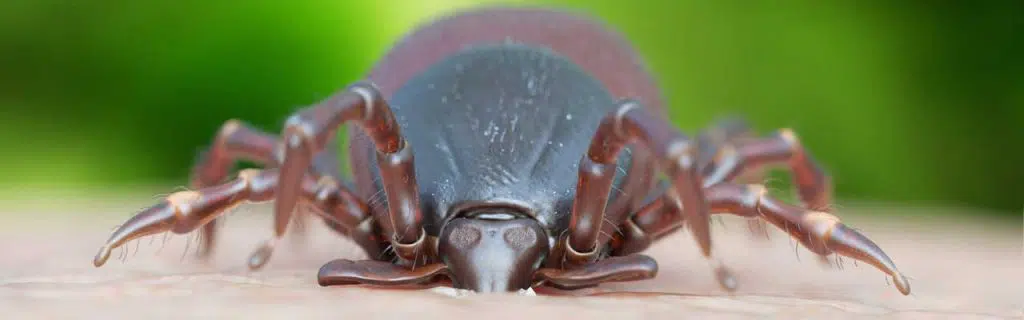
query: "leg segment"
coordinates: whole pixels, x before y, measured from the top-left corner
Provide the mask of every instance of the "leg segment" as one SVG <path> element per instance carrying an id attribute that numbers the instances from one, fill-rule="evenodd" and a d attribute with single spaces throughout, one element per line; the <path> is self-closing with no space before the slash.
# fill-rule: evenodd
<path id="1" fill-rule="evenodd" d="M 632 255 L 647 249 L 654 242 L 680 229 L 685 219 L 678 208 L 666 204 L 670 203 L 666 194 L 650 201 L 629 219 L 620 226 L 621 232 L 615 235 L 611 242 L 611 256 L 618 256 Z M 712 261 L 717 280 L 722 287 L 729 291 L 734 291 L 738 285 L 726 266 L 719 261 Z"/>
<path id="2" fill-rule="evenodd" d="M 359 83 L 318 105 L 300 111 L 288 119 L 283 132 L 284 152 L 280 175 L 280 187 L 275 200 L 276 231 L 279 236 L 283 232 L 300 197 L 300 187 L 304 175 L 309 171 L 314 155 L 323 150 L 341 125 L 352 122 L 360 126 L 374 143 L 388 203 L 389 216 L 379 221 L 390 239 L 398 255 L 407 260 L 413 260 L 421 248 L 425 235 L 422 225 L 422 214 L 420 210 L 418 189 L 413 164 L 413 156 L 389 106 L 376 88 L 368 83 Z"/>
<path id="3" fill-rule="evenodd" d="M 209 187 L 225 182 L 236 162 L 240 160 L 253 161 L 265 167 L 275 167 L 279 164 L 280 152 L 277 148 L 279 142 L 277 137 L 258 129 L 239 120 L 233 119 L 224 123 L 214 138 L 211 146 L 199 156 L 193 169 L 190 185 L 194 189 Z M 201 235 L 204 240 L 202 244 L 201 255 L 207 257 L 211 254 L 215 244 L 218 220 L 214 219 L 202 227 Z M 335 162 L 336 154 L 331 152 L 335 149 L 329 147 L 327 151 L 318 155 L 314 167 L 317 172 L 338 176 Z M 302 219 L 306 216 L 297 216 L 296 219 Z"/>
<path id="4" fill-rule="evenodd" d="M 715 157 L 721 147 L 742 139 L 752 138 L 752 131 L 747 123 L 741 119 L 732 117 L 718 120 L 712 125 L 700 132 L 696 138 L 700 147 L 698 161 L 701 168 L 706 167 Z"/>
<path id="5" fill-rule="evenodd" d="M 771 138 L 755 139 L 739 141 L 732 145 L 728 145 L 721 148 L 713 162 L 704 169 L 704 186 L 707 187 L 734 180 L 737 176 L 761 166 L 779 163 L 787 162 L 792 173 L 800 198 L 808 209 L 820 211 L 827 211 L 831 197 L 831 185 L 828 177 L 800 144 L 796 135 L 792 130 L 782 129 Z"/>
<path id="6" fill-rule="evenodd" d="M 598 240 L 609 193 L 615 174 L 616 157 L 627 143 L 634 142 L 651 153 L 658 167 L 669 179 L 671 184 L 667 193 L 675 207 L 679 208 L 689 224 L 705 256 L 710 256 L 710 240 L 708 212 L 703 193 L 701 178 L 697 171 L 697 146 L 667 122 L 653 117 L 634 101 L 624 101 L 616 110 L 605 117 L 596 132 L 587 153 L 579 163 L 579 175 L 568 235 L 565 240 L 566 258 L 575 263 L 593 262 L 599 250 Z"/>
<path id="7" fill-rule="evenodd" d="M 259 170 L 248 169 L 240 171 L 237 178 L 225 183 L 192 191 L 177 192 L 169 196 L 162 202 L 139 213 L 115 230 L 106 243 L 97 254 L 94 263 L 97 267 L 103 265 L 109 257 L 111 250 L 122 246 L 131 240 L 168 231 L 180 234 L 188 233 L 208 223 L 243 202 L 259 202 L 272 200 L 278 187 L 278 169 Z M 306 174 L 301 182 L 299 193 L 301 199 L 313 205 L 324 218 L 353 230 L 361 230 L 371 218 L 367 206 L 328 177 L 318 179 Z M 249 261 L 249 266 L 254 269 L 262 266 L 269 258 L 273 250 L 274 241 L 269 241 L 254 252 Z M 356 242 L 367 248 L 369 254 L 373 254 L 372 247 L 365 246 L 375 243 L 373 238 L 359 239 L 351 234 Z"/>
<path id="8" fill-rule="evenodd" d="M 224 182 L 235 164 L 239 160 L 249 160 L 265 166 L 275 164 L 274 149 L 277 143 L 277 138 L 252 127 L 238 120 L 230 120 L 224 123 L 213 140 L 213 144 L 205 152 L 201 153 L 198 160 L 193 168 L 191 187 L 195 189 L 213 186 Z M 201 250 L 201 256 L 208 257 L 212 252 L 216 240 L 217 220 L 213 219 L 202 227 L 201 235 L 203 240 Z"/>
<path id="9" fill-rule="evenodd" d="M 646 197 L 656 182 L 656 178 L 653 163 L 648 160 L 650 156 L 648 150 L 633 148 L 631 153 L 632 161 L 627 173 L 628 178 L 621 187 L 622 194 L 609 204 L 605 212 L 598 243 L 606 243 L 619 225 L 641 206 L 645 203 Z"/>
<path id="10" fill-rule="evenodd" d="M 193 169 L 192 184 L 196 189 L 224 183 L 236 161 L 241 160 L 254 161 L 262 165 L 271 165 L 276 163 L 275 148 L 277 144 L 276 137 L 261 131 L 238 120 L 229 120 L 223 124 L 208 150 L 201 154 Z"/>
<path id="11" fill-rule="evenodd" d="M 756 138 L 752 129 L 746 121 L 738 117 L 728 117 L 720 120 L 701 132 L 697 138 L 700 147 L 699 154 L 699 167 L 702 171 L 711 165 L 722 148 L 726 146 L 739 144 L 744 141 Z M 747 168 L 735 180 L 745 183 L 759 183 L 763 181 L 765 177 L 765 171 L 761 168 Z"/>

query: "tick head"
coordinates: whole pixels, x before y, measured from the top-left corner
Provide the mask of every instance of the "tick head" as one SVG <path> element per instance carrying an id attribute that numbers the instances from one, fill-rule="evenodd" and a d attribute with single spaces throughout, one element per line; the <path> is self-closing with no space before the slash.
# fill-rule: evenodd
<path id="1" fill-rule="evenodd" d="M 529 288 L 532 283 L 534 273 L 539 267 L 548 252 L 548 242 L 546 233 L 537 220 L 512 214 L 502 213 L 485 213 L 460 217 L 449 221 L 442 230 L 438 247 L 440 256 L 448 268 L 455 287 L 480 292 L 503 292 Z"/>

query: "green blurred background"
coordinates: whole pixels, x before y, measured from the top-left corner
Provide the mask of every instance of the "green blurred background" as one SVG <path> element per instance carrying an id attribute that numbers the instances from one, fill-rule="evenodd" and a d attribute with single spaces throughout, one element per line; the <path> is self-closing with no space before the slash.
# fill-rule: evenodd
<path id="1" fill-rule="evenodd" d="M 960 206 L 989 209 L 996 215 L 1019 216 L 1022 207 L 1024 123 L 1024 1 L 633 1 L 511 1 L 505 3 L 550 4 L 586 11 L 607 21 L 631 38 L 665 87 L 674 123 L 692 133 L 724 115 L 741 114 L 765 134 L 779 127 L 792 127 L 834 177 L 838 196 L 842 201 L 871 201 L 936 206 Z M 412 27 L 448 10 L 473 6 L 481 1 L 112 1 L 6 0 L 0 3 L 0 183 L 5 199 L 33 192 L 76 190 L 83 194 L 143 186 L 185 184 L 192 159 L 225 120 L 237 117 L 276 133 L 291 110 L 313 103 L 361 77 L 391 44 Z M 786 189 L 786 179 L 775 179 L 772 188 Z"/>

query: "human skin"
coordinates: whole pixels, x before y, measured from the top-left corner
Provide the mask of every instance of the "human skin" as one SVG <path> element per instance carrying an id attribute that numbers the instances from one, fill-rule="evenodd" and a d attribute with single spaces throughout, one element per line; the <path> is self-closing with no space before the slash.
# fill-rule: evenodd
<path id="1" fill-rule="evenodd" d="M 267 205 L 244 205 L 226 219 L 215 256 L 206 264 L 195 258 L 196 239 L 175 235 L 142 239 L 126 246 L 127 258 L 121 263 L 118 251 L 102 269 L 91 266 L 92 254 L 115 225 L 149 198 L 142 196 L 127 199 L 119 197 L 96 200 L 67 199 L 59 204 L 9 205 L 0 218 L 0 248 L 5 256 L 0 267 L 0 307 L 6 319 L 30 319 L 101 316 L 107 319 L 161 318 L 207 318 L 270 319 L 300 316 L 304 319 L 335 318 L 357 319 L 402 317 L 409 319 L 460 319 L 487 312 L 489 318 L 552 318 L 572 314 L 572 318 L 613 319 L 679 319 L 680 315 L 702 318 L 730 318 L 1020 319 L 1024 308 L 1024 283 L 1020 220 L 990 222 L 964 210 L 843 205 L 840 215 L 886 248 L 910 279 L 915 291 L 911 296 L 902 296 L 874 268 L 845 259 L 842 268 L 825 266 L 777 230 L 770 230 L 768 239 L 752 236 L 744 220 L 727 216 L 713 227 L 716 253 L 733 269 L 740 286 L 732 295 L 721 290 L 692 239 L 683 232 L 661 241 L 646 252 L 659 262 L 659 275 L 651 280 L 603 285 L 596 289 L 567 292 L 540 291 L 536 297 L 502 294 L 450 296 L 435 290 L 401 290 L 360 287 L 318 287 L 316 271 L 324 262 L 337 258 L 362 259 L 357 247 L 326 230 L 320 222 L 308 223 L 305 237 L 293 231 L 263 271 L 249 271 L 244 264 L 247 254 L 269 233 L 270 211 Z"/>

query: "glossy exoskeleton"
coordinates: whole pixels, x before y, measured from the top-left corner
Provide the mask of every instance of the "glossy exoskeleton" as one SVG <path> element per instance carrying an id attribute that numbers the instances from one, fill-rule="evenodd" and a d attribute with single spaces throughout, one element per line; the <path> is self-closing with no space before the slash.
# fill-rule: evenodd
<path id="1" fill-rule="evenodd" d="M 275 236 L 254 252 L 248 264 L 255 270 L 268 260 L 299 204 L 306 204 L 334 230 L 356 242 L 373 260 L 328 262 L 319 270 L 319 284 L 429 285 L 448 280 L 456 287 L 482 292 L 518 290 L 542 285 L 571 290 L 611 281 L 650 279 L 658 272 L 655 260 L 639 253 L 664 236 L 687 226 L 706 258 L 713 259 L 709 215 L 724 213 L 762 219 L 789 233 L 809 250 L 821 256 L 839 254 L 869 263 L 892 277 L 901 294 L 910 294 L 906 279 L 877 245 L 829 213 L 830 181 L 789 129 L 768 137 L 754 137 L 741 123 L 718 124 L 695 138 L 688 138 L 667 121 L 660 92 L 635 52 L 619 35 L 587 17 L 560 11 L 517 8 L 487 8 L 458 13 L 425 25 L 402 39 L 375 67 L 367 78 L 288 118 L 282 135 L 267 134 L 236 120 L 227 121 L 195 168 L 192 191 L 177 192 L 129 220 L 113 233 L 93 262 L 100 267 L 113 249 L 139 237 L 170 231 L 181 234 L 203 228 L 206 255 L 213 249 L 216 219 L 229 208 L 243 202 L 274 201 Z M 736 178 L 762 165 L 788 164 L 803 205 L 791 205 L 771 197 L 761 185 L 740 183 Z M 347 182 L 337 169 L 335 136 L 342 124 L 350 124 L 350 163 L 355 181 Z M 226 181 L 234 162 L 243 159 L 262 163 L 265 169 L 242 169 L 234 180 Z M 721 284 L 731 289 L 736 283 L 721 269 Z"/>

